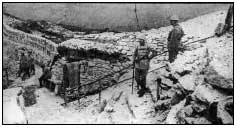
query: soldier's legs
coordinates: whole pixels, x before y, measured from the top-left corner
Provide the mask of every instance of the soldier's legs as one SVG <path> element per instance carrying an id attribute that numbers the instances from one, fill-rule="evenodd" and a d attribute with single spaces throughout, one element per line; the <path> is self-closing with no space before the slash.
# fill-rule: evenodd
<path id="1" fill-rule="evenodd" d="M 44 86 L 43 85 L 44 74 L 39 78 L 40 88 Z"/>
<path id="2" fill-rule="evenodd" d="M 20 77 L 22 73 L 22 67 L 20 67 L 18 73 L 17 72 L 18 77 Z"/>
<path id="3" fill-rule="evenodd" d="M 26 78 L 26 73 L 27 75 L 26 71 L 27 73 L 26 68 L 22 68 L 22 72 L 20 72 L 24 74 L 21 76 L 22 81 L 23 79 L 23 82 Z"/>
<path id="4" fill-rule="evenodd" d="M 169 61 L 170 63 L 174 62 L 174 61 L 176 58 L 178 54 L 178 50 L 174 48 L 175 49 L 170 49 L 168 50 L 169 54 Z"/>
<path id="5" fill-rule="evenodd" d="M 30 67 L 27 67 L 25 71 L 27 76 L 30 77 Z"/>
<path id="6" fill-rule="evenodd" d="M 138 90 L 141 83 L 140 78 L 140 70 L 139 69 L 135 69 L 135 79 L 137 84 L 137 88 Z"/>
<path id="7" fill-rule="evenodd" d="M 140 90 L 139 97 L 141 97 L 145 94 L 146 90 L 146 78 L 148 70 L 144 69 L 140 70 L 140 85 L 141 89 Z"/>
<path id="8" fill-rule="evenodd" d="M 30 71 L 30 75 L 32 73 L 34 76 L 35 72 L 35 68 L 33 63 L 32 66 L 31 64 L 29 71 L 30 69 L 29 73 Z"/>

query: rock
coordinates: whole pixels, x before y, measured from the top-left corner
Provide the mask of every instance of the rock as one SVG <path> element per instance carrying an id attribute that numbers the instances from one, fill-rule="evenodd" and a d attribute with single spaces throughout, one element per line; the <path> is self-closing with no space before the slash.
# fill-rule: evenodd
<path id="1" fill-rule="evenodd" d="M 165 106 L 168 106 L 170 103 L 170 105 L 174 105 L 180 102 L 180 99 L 181 101 L 184 97 L 183 92 L 182 94 L 181 90 L 176 89 L 172 88 L 170 89 L 166 92 L 162 92 L 161 99 L 166 99 L 168 99 L 167 102 L 165 102 Z M 161 103 L 163 104 L 160 105 L 164 104 L 162 102 L 167 101 L 165 100 L 164 101 L 160 100 L 162 101 Z"/>
<path id="2" fill-rule="evenodd" d="M 188 117 L 192 116 L 193 112 L 193 110 L 192 105 L 187 105 L 189 106 L 185 106 L 183 109 L 183 110 L 185 114 L 185 116 L 189 116 Z"/>
<path id="3" fill-rule="evenodd" d="M 171 105 L 171 99 L 167 99 L 165 100 L 159 100 L 155 105 L 155 109 L 156 111 L 160 111 L 170 109 Z"/>
<path id="4" fill-rule="evenodd" d="M 159 116 L 155 117 L 157 119 L 157 121 L 162 122 L 165 121 L 166 118 L 168 113 L 169 113 L 169 110 L 165 111 L 160 114 L 159 114 Z M 158 114 L 157 115 L 158 115 Z"/>
<path id="5" fill-rule="evenodd" d="M 217 105 L 217 118 L 222 121 L 220 122 L 223 124 L 232 124 L 234 123 L 233 120 L 234 122 L 233 118 L 233 114 L 234 110 L 232 109 L 234 109 L 233 104 L 234 100 L 233 102 L 233 97 L 231 96 L 229 97 L 227 97 L 219 101 Z"/>
<path id="6" fill-rule="evenodd" d="M 162 84 L 169 87 L 173 87 L 174 86 L 173 81 L 169 80 L 171 79 L 163 78 L 162 80 Z"/>
<path id="7" fill-rule="evenodd" d="M 188 91 L 194 91 L 195 87 L 195 77 L 192 75 L 186 75 L 184 76 L 180 78 L 179 77 L 179 82 L 184 89 Z"/>
<path id="8" fill-rule="evenodd" d="M 232 90 L 233 88 L 233 80 L 231 79 L 227 79 L 217 73 L 217 71 L 215 71 L 215 69 L 211 66 L 210 66 L 206 68 L 204 72 L 205 72 L 205 81 L 211 85 L 215 87 L 225 89 Z"/>
<path id="9" fill-rule="evenodd" d="M 192 118 L 194 117 L 188 117 L 184 118 L 187 124 L 213 124 L 211 122 L 204 117 Z"/>
<path id="10" fill-rule="evenodd" d="M 186 122 L 185 121 L 185 117 L 186 117 L 184 109 L 183 108 L 177 112 L 176 116 L 177 120 L 177 124 L 185 124 Z"/>
<path id="11" fill-rule="evenodd" d="M 177 113 L 184 107 L 186 100 L 185 98 L 184 100 L 177 104 L 171 107 L 171 109 L 167 116 L 166 120 L 165 121 L 166 124 L 177 124 L 178 122 L 177 117 Z"/>
<path id="12" fill-rule="evenodd" d="M 177 90 L 177 88 L 174 94 L 171 98 L 171 105 L 174 105 L 180 102 L 185 96 L 181 91 L 182 90 Z"/>
<path id="13" fill-rule="evenodd" d="M 202 104 L 201 104 L 194 102 L 193 104 L 192 102 L 192 107 L 195 112 L 195 113 L 202 114 L 203 113 L 208 109 L 206 105 Z"/>
<path id="14" fill-rule="evenodd" d="M 193 95 L 191 95 L 193 99 L 196 99 L 201 101 L 205 103 L 211 103 L 219 100 L 227 96 L 225 95 L 227 94 L 224 94 L 213 88 L 211 85 L 207 84 L 200 84 L 202 85 L 198 85 L 195 90 L 192 94 Z"/>

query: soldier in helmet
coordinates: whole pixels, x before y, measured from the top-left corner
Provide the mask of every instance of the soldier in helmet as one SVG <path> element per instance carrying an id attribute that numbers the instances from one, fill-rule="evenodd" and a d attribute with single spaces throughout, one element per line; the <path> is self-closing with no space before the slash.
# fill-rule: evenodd
<path id="1" fill-rule="evenodd" d="M 174 15 L 170 17 L 170 23 L 173 27 L 173 28 L 169 33 L 167 41 L 168 40 L 167 46 L 169 55 L 169 62 L 172 63 L 176 58 L 178 54 L 180 46 L 181 46 L 181 42 L 180 44 L 181 39 L 184 35 L 183 29 L 182 28 L 178 23 L 179 19 L 177 15 Z"/>
<path id="2" fill-rule="evenodd" d="M 146 78 L 149 68 L 149 64 L 150 58 L 152 55 L 152 53 L 150 47 L 147 46 L 145 38 L 145 35 L 140 35 L 136 38 L 139 43 L 139 46 L 137 46 L 134 52 L 133 61 L 134 59 L 135 67 L 135 79 L 137 84 L 139 88 L 138 94 L 140 98 L 141 97 L 142 97 L 148 89 L 146 87 Z"/>

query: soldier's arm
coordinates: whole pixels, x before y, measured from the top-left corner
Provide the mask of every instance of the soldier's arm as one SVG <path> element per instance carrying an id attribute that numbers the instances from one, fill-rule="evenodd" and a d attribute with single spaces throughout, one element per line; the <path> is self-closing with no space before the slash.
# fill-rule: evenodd
<path id="1" fill-rule="evenodd" d="M 171 38 L 171 30 L 168 35 L 167 41 L 169 42 Z"/>

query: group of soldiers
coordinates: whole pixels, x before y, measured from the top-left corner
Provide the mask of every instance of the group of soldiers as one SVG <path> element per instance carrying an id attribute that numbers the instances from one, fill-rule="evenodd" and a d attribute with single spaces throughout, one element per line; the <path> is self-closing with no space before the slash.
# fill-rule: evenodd
<path id="1" fill-rule="evenodd" d="M 20 59 L 19 70 L 17 74 L 18 77 L 21 77 L 22 80 L 25 80 L 27 76 L 28 78 L 32 75 L 30 74 L 34 75 L 35 73 L 35 63 L 32 53 L 32 51 L 29 51 L 27 57 L 23 51 L 21 54 Z"/>
<path id="2" fill-rule="evenodd" d="M 149 92 L 149 90 L 146 86 L 146 77 L 148 73 L 149 67 L 149 62 L 151 59 L 151 58 L 155 56 L 150 47 L 148 45 L 147 47 L 145 35 L 138 35 L 136 38 L 139 43 L 139 46 L 135 48 L 133 59 L 133 63 L 135 63 L 135 78 L 138 88 L 138 96 L 141 97 L 147 92 Z M 178 24 L 179 19 L 177 15 L 174 15 L 170 17 L 170 23 L 173 27 L 173 28 L 169 33 L 167 40 L 168 41 L 167 45 L 169 57 L 169 62 L 172 63 L 176 58 L 178 54 L 179 50 L 182 46 L 181 42 L 181 38 L 185 35 L 184 34 L 182 27 Z"/>

